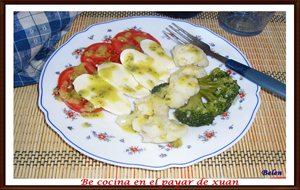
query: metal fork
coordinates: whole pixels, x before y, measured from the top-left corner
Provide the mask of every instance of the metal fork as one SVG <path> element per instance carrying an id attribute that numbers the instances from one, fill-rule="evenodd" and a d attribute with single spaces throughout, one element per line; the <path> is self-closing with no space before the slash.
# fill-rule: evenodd
<path id="1" fill-rule="evenodd" d="M 174 23 L 171 24 L 173 25 L 169 25 L 163 33 L 169 38 L 173 40 L 179 44 L 192 44 L 202 49 L 207 55 L 215 58 L 225 64 L 225 66 L 241 75 L 265 89 L 275 94 L 284 99 L 286 99 L 286 85 L 275 79 L 263 73 L 236 61 L 225 57 L 219 54 L 212 51 L 209 45 L 203 42 L 199 39 Z"/>

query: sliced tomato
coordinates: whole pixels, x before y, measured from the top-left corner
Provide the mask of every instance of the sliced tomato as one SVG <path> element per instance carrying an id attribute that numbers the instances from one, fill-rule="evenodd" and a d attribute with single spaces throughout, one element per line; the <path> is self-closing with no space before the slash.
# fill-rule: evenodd
<path id="1" fill-rule="evenodd" d="M 145 32 L 134 29 L 130 29 L 119 33 L 114 37 L 112 39 L 112 44 L 117 54 L 119 54 L 125 49 L 131 48 L 140 51 L 142 51 L 139 42 L 145 39 L 149 39 L 154 41 L 160 44 L 158 40 L 156 39 L 151 35 Z"/>
<path id="2" fill-rule="evenodd" d="M 80 64 L 79 66 L 71 67 L 70 67 L 66 69 L 61 73 L 59 77 L 58 82 L 57 90 L 59 98 L 71 109 L 74 111 L 81 113 L 93 113 L 98 112 L 102 110 L 102 108 L 99 108 L 95 109 L 93 105 L 87 100 L 81 97 L 75 90 L 73 84 L 73 82 L 77 76 L 89 72 L 84 68 L 86 68 L 84 64 Z"/>
<path id="3" fill-rule="evenodd" d="M 53 94 L 65 102 L 65 104 L 73 110 L 77 112 L 84 113 L 93 113 L 98 112 L 102 110 L 102 108 L 95 109 L 93 105 L 87 100 L 81 97 L 74 89 L 73 82 L 77 76 L 85 73 L 94 74 L 97 70 L 97 65 L 101 64 L 108 61 L 120 63 L 120 55 L 123 50 L 129 48 L 133 48 L 141 51 L 141 48 L 139 44 L 141 40 L 146 39 L 150 39 L 160 44 L 159 41 L 149 34 L 145 32 L 133 29 L 130 29 L 119 33 L 110 41 L 113 43 L 95 43 L 91 45 L 86 48 L 81 56 L 81 62 L 82 62 L 79 66 L 67 68 L 60 74 L 57 88 Z"/>
<path id="4" fill-rule="evenodd" d="M 93 62 L 84 62 L 80 63 L 83 64 L 86 70 L 89 74 L 92 74 L 96 72 L 97 70 L 97 66 L 92 63 Z"/>
<path id="5" fill-rule="evenodd" d="M 82 98 L 82 99 L 78 104 L 66 101 L 63 102 L 68 106 L 68 107 L 74 111 L 81 113 L 95 113 L 103 110 L 103 108 L 98 108 L 92 109 L 90 110 L 86 108 L 88 103 L 89 104 L 90 104 L 87 100 Z"/>
<path id="6" fill-rule="evenodd" d="M 62 89 L 65 85 L 66 89 L 68 86 L 66 85 L 72 85 L 71 80 L 72 80 L 71 76 L 74 72 L 74 67 L 70 67 L 66 69 L 62 72 L 61 73 L 59 76 L 58 83 L 58 90 Z"/>
<path id="7" fill-rule="evenodd" d="M 96 66 L 104 62 L 110 61 L 113 62 L 117 62 L 119 61 L 119 57 L 117 53 L 116 53 L 112 44 L 108 43 L 94 43 L 86 48 L 81 56 L 81 62 L 88 63 L 92 63 L 96 69 Z"/>

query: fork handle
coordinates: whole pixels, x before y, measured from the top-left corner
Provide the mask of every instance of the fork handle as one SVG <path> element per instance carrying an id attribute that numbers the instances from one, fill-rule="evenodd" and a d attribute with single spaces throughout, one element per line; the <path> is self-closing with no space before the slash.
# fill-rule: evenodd
<path id="1" fill-rule="evenodd" d="M 243 76 L 249 80 L 255 83 L 265 89 L 275 94 L 284 99 L 286 99 L 286 85 L 275 79 L 265 74 L 245 65 L 231 59 L 228 59 L 225 63 L 226 67 L 227 67 Z"/>

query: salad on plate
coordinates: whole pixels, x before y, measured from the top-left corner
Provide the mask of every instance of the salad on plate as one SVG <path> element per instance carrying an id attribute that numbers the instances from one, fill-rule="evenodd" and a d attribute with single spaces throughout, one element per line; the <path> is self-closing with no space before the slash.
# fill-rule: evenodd
<path id="1" fill-rule="evenodd" d="M 223 55 L 228 56 L 244 64 L 251 66 L 243 54 L 231 43 L 206 28 L 182 21 L 158 17 L 132 17 L 93 25 L 81 32 L 75 34 L 64 44 L 56 50 L 46 63 L 41 75 L 39 87 L 39 106 L 44 113 L 47 124 L 56 132 L 71 146 L 82 153 L 94 159 L 121 166 L 151 169 L 165 169 L 171 167 L 184 167 L 218 154 L 230 147 L 243 137 L 253 121 L 260 102 L 259 95 L 259 87 L 230 70 L 217 60 L 207 56 L 201 49 L 191 44 L 177 44 L 163 35 L 163 29 L 171 23 L 175 23 L 186 29 L 211 46 L 213 50 Z"/>

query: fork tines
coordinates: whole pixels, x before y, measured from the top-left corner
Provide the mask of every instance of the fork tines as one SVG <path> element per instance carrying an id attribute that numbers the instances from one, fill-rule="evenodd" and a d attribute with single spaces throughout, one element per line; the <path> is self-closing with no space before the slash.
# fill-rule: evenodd
<path id="1" fill-rule="evenodd" d="M 168 28 L 166 28 L 166 31 L 163 31 L 164 35 L 168 37 L 170 39 L 174 41 L 179 44 L 186 44 L 187 42 L 182 40 L 178 37 Z"/>
<path id="2" fill-rule="evenodd" d="M 210 49 L 208 45 L 203 42 L 196 37 L 185 30 L 174 23 L 171 24 L 173 25 L 169 25 L 165 30 L 167 31 L 163 31 L 164 35 L 165 35 L 170 39 L 171 39 L 177 43 L 181 44 L 185 44 L 190 43 L 202 48 L 203 49 L 209 50 Z"/>
<path id="3" fill-rule="evenodd" d="M 195 37 L 180 27 L 174 23 L 172 23 L 172 25 L 167 26 L 170 28 L 166 28 L 166 31 L 168 32 L 163 31 L 164 34 L 169 38 L 174 40 L 178 43 L 182 44 L 191 43 L 195 40 L 196 40 L 196 37 Z"/>

